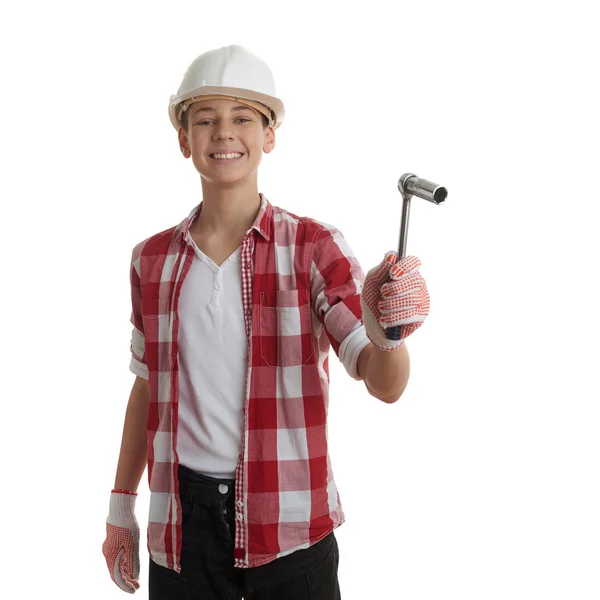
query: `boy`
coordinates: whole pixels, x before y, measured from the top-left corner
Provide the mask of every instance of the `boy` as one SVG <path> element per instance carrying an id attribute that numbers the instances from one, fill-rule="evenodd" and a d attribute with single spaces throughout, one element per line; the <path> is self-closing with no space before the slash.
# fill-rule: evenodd
<path id="1" fill-rule="evenodd" d="M 136 490 L 147 462 L 150 492 L 148 535 L 150 600 L 176 600 L 181 598 L 328 599 L 341 598 L 337 577 L 338 549 L 333 530 L 345 521 L 327 450 L 328 358 L 330 345 L 352 378 L 364 381 L 370 394 L 389 404 L 397 400 L 406 386 L 410 367 L 404 339 L 422 324 L 429 311 L 429 298 L 418 259 L 390 252 L 366 277 L 339 229 L 273 206 L 257 188 L 257 171 L 263 154 L 275 148 L 275 131 L 284 119 L 284 106 L 277 97 L 269 66 L 241 46 L 228 46 L 204 53 L 194 60 L 185 74 L 177 95 L 170 98 L 169 113 L 183 156 L 191 159 L 201 178 L 203 200 L 179 225 L 147 238 L 133 248 L 130 273 L 132 293 L 131 371 L 137 375 L 129 400 L 103 550 L 113 582 L 131 594 L 139 587 L 139 528 L 134 512 Z M 384 327 L 402 324 L 402 339 L 387 340 Z"/>

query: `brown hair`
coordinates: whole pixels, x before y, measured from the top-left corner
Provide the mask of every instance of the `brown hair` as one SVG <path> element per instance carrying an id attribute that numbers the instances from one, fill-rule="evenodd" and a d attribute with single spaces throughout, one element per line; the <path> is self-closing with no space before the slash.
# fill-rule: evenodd
<path id="1" fill-rule="evenodd" d="M 181 125 L 183 129 L 183 130 L 187 132 L 188 126 L 188 111 L 184 111 L 182 112 L 181 121 Z M 269 125 L 269 119 L 262 113 L 258 113 L 261 115 L 263 124 L 263 129 L 266 129 Z"/>

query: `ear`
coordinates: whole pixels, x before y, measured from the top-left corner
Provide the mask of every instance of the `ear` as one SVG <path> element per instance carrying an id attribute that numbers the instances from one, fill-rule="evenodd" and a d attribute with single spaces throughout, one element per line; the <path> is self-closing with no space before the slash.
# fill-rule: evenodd
<path id="1" fill-rule="evenodd" d="M 180 149 L 183 155 L 186 159 L 191 156 L 191 152 L 187 138 L 187 136 L 182 127 L 180 127 L 178 133 L 178 138 Z"/>
<path id="2" fill-rule="evenodd" d="M 268 154 L 275 148 L 276 141 L 275 138 L 275 132 L 273 126 L 268 126 L 265 132 L 263 148 L 263 151 Z"/>

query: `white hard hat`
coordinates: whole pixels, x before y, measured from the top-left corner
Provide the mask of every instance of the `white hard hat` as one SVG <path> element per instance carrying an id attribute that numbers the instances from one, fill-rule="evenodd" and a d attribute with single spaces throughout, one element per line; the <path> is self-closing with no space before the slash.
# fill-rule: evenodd
<path id="1" fill-rule="evenodd" d="M 226 96 L 248 101 L 253 104 L 259 103 L 257 108 L 269 117 L 270 124 L 276 129 L 282 124 L 285 115 L 283 103 L 276 95 L 273 75 L 267 64 L 242 46 L 231 45 L 208 51 L 200 55 L 191 63 L 186 72 L 176 95 L 171 95 L 169 103 L 169 119 L 177 131 L 181 126 L 181 114 L 191 103 L 186 100 L 196 101 L 205 96 Z"/>

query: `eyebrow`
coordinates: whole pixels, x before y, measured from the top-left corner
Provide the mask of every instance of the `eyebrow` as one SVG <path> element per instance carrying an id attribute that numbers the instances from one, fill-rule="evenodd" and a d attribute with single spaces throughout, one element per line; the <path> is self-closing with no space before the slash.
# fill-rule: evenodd
<path id="1" fill-rule="evenodd" d="M 201 107 L 192 114 L 192 118 L 202 112 L 210 112 L 216 110 L 212 107 Z M 232 107 L 232 112 L 234 111 L 247 110 L 253 111 L 252 107 L 247 106 L 243 105 L 239 105 L 233 108 Z"/>

